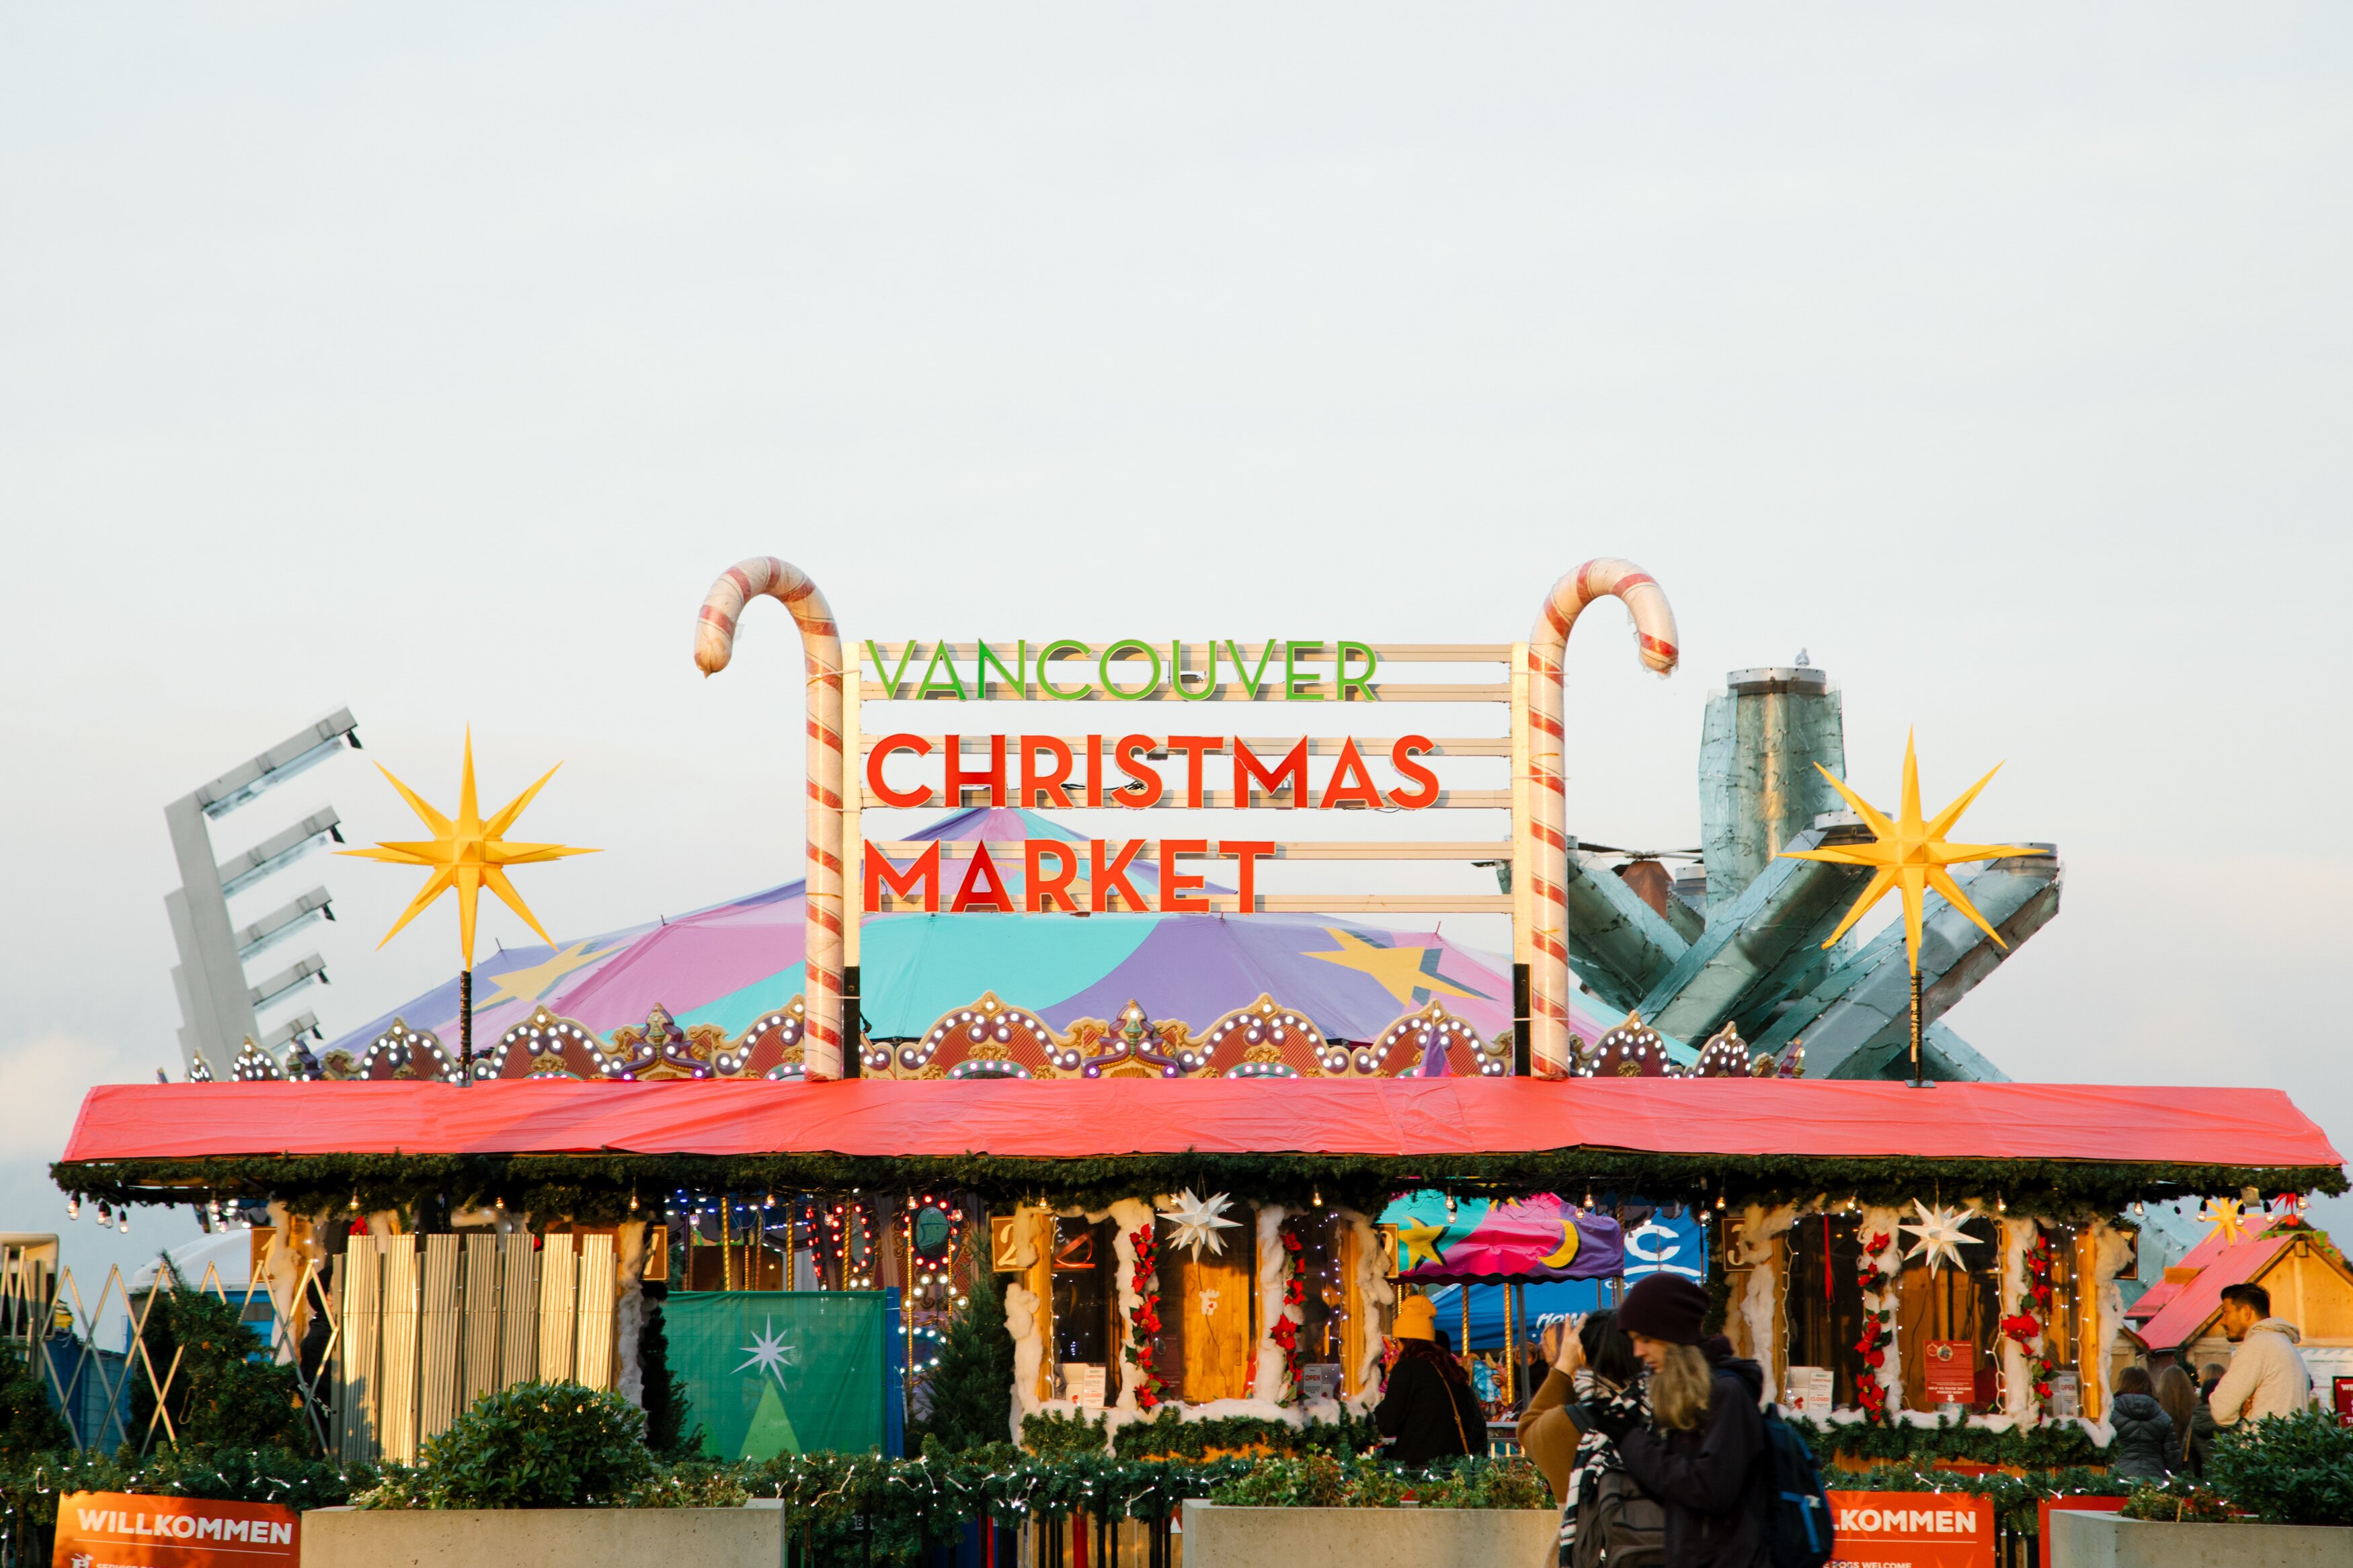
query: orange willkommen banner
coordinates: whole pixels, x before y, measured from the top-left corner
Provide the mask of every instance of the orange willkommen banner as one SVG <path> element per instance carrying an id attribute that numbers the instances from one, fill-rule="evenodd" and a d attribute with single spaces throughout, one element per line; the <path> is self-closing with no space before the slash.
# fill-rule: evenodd
<path id="1" fill-rule="evenodd" d="M 1994 1520 L 1990 1500 L 1951 1492 L 1856 1492 L 1833 1490 L 1828 1493 L 1834 1523 L 1834 1544 L 1830 1568 L 1994 1568 Z"/>
<path id="2" fill-rule="evenodd" d="M 67 1493 L 59 1501 L 53 1568 L 300 1568 L 300 1520 L 294 1510 L 277 1505 L 99 1492 Z"/>

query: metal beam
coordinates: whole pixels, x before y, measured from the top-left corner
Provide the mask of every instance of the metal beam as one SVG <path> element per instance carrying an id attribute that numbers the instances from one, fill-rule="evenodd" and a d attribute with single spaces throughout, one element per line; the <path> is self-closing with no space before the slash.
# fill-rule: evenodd
<path id="1" fill-rule="evenodd" d="M 1803 1038 L 1809 1077 L 1877 1078 L 1909 1050 L 1909 979 L 1901 925 L 1895 922 L 1795 998 L 1754 1042 L 1761 1048 L 1778 1050 L 1793 1037 Z M 1962 889 L 2009 945 L 1999 947 L 1941 898 L 1932 901 L 1923 923 L 1921 955 L 1924 1015 L 1930 1026 L 2059 910 L 2064 868 L 2055 857 L 2036 856 L 1996 860 L 1961 882 Z M 1947 1064 L 1957 1077 L 1984 1059 L 1954 1036 Z"/>
<path id="2" fill-rule="evenodd" d="M 1703 1040 L 1726 1022 L 1755 1013 L 1765 994 L 1777 998 L 1791 982 L 1781 971 L 1819 964 L 1819 945 L 1835 928 L 1852 898 L 1869 878 L 1864 869 L 1810 861 L 1776 858 L 1731 903 L 1715 910 L 1705 931 L 1641 1001 L 1642 1016 L 1662 1034 L 1689 1041 Z M 1830 822 L 1810 828 L 1790 841 L 1790 848 L 1811 848 L 1825 843 L 1870 842 L 1870 833 L 1856 824 Z"/>
<path id="3" fill-rule="evenodd" d="M 316 888 L 234 932 L 240 962 L 249 961 L 256 954 L 318 920 L 333 920 L 330 896 L 323 888 Z"/>
<path id="4" fill-rule="evenodd" d="M 324 760 L 348 742 L 354 750 L 359 747 L 354 721 L 348 708 L 344 708 L 199 788 L 193 795 L 207 816 L 216 818 Z"/>
<path id="5" fill-rule="evenodd" d="M 1579 851 L 1572 842 L 1565 870 L 1570 965 L 1580 981 L 1609 1007 L 1631 1010 L 1686 954 L 1689 943 L 1617 875 Z"/>
<path id="6" fill-rule="evenodd" d="M 218 866 L 216 872 L 220 891 L 226 897 L 236 893 L 288 865 L 328 839 L 342 843 L 339 815 L 328 805 Z M 221 916 L 225 924 L 227 919 L 225 907 Z"/>

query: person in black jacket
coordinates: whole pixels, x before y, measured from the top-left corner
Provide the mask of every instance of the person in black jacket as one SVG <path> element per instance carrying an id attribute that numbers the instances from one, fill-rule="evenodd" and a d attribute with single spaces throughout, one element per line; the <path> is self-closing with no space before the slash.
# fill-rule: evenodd
<path id="1" fill-rule="evenodd" d="M 1377 1430 L 1391 1442 L 1385 1456 L 1406 1465 L 1424 1467 L 1440 1459 L 1486 1451 L 1486 1419 L 1461 1363 L 1438 1342 L 1434 1308 L 1427 1297 L 1413 1294 L 1400 1302 L 1391 1331 L 1398 1353 L 1375 1415 Z"/>
<path id="2" fill-rule="evenodd" d="M 1679 1276 L 1658 1273 L 1641 1280 L 1625 1296 L 1617 1319 L 1645 1366 L 1651 1421 L 1643 1425 L 1595 1404 L 1576 1406 L 1574 1419 L 1609 1435 L 1630 1476 L 1665 1510 L 1664 1560 L 1669 1568 L 1761 1568 L 1770 1561 L 1771 1467 L 1760 1411 L 1763 1373 L 1755 1362 L 1734 1357 L 1728 1339 L 1702 1332 L 1709 1300 L 1703 1288 Z"/>
<path id="3" fill-rule="evenodd" d="M 2169 1469 L 2185 1468 L 2175 1460 L 2177 1435 L 2170 1415 L 2155 1396 L 2154 1384 L 2146 1368 L 2131 1364 L 2119 1373 L 2109 1414 L 2113 1433 L 2108 1453 L 2110 1477 L 2132 1479 L 2162 1479 Z"/>

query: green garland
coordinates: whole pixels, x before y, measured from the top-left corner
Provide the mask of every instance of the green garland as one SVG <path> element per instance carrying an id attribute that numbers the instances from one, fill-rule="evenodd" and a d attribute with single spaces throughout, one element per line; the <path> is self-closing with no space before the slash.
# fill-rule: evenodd
<path id="1" fill-rule="evenodd" d="M 1051 1160 L 987 1155 L 893 1157 L 799 1153 L 733 1156 L 617 1154 L 425 1155 L 336 1153 L 55 1163 L 50 1174 L 60 1189 L 114 1203 L 188 1203 L 206 1194 L 278 1198 L 301 1213 L 346 1208 L 429 1212 L 441 1204 L 482 1207 L 502 1198 L 508 1208 L 607 1224 L 629 1218 L 629 1199 L 682 1190 L 700 1193 L 950 1187 L 993 1199 L 1097 1207 L 1141 1193 L 1189 1189 L 1235 1192 L 1259 1202 L 1306 1206 L 1316 1193 L 1344 1206 L 1374 1213 L 1396 1192 L 1441 1185 L 1468 1195 L 1507 1195 L 1599 1186 L 1665 1199 L 1704 1190 L 1736 1205 L 1802 1202 L 1820 1194 L 1891 1205 L 1932 1188 L 2000 1195 L 2021 1210 L 2057 1218 L 2113 1214 L 2133 1202 L 2257 1189 L 2340 1194 L 2349 1190 L 2342 1167 L 2268 1168 L 2158 1163 L 1642 1154 L 1577 1147 L 1544 1152 L 1402 1158 L 1364 1155 L 1180 1153 Z"/>
<path id="2" fill-rule="evenodd" d="M 1851 1460 L 1924 1463 L 1942 1459 L 2056 1472 L 2105 1464 L 2105 1454 L 2082 1427 L 2071 1423 L 1999 1431 L 1964 1426 L 1947 1417 L 1933 1426 L 1917 1426 L 1907 1422 L 1831 1424 L 1793 1415 L 1786 1417 L 1824 1465 Z"/>
<path id="3" fill-rule="evenodd" d="M 1105 1423 L 1080 1413 L 1043 1411 L 1026 1415 L 1021 1426 L 1022 1447 L 1041 1459 L 1110 1453 L 1122 1459 L 1181 1458 L 1203 1461 L 1212 1451 L 1224 1454 L 1260 1450 L 1280 1455 L 1316 1452 L 1338 1455 L 1364 1452 L 1380 1441 L 1371 1418 L 1341 1414 L 1339 1420 L 1310 1422 L 1303 1427 L 1268 1417 L 1239 1416 L 1187 1421 L 1176 1408 L 1163 1407 L 1153 1418 L 1122 1424 L 1105 1443 Z"/>

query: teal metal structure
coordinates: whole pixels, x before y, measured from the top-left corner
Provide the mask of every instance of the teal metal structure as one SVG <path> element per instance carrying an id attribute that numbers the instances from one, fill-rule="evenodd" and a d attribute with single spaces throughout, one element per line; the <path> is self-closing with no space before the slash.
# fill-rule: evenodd
<path id="1" fill-rule="evenodd" d="M 1907 1077 L 1910 989 L 1900 926 L 1889 926 L 1867 942 L 1821 945 L 1869 877 L 1866 869 L 1778 858 L 1786 851 L 1869 837 L 1815 765 L 1845 777 L 1841 693 L 1801 657 L 1798 665 L 1734 671 L 1706 705 L 1698 769 L 1704 878 L 1630 875 L 1646 857 L 1571 847 L 1568 868 L 1571 963 L 1587 988 L 1609 1007 L 1637 1012 L 1687 1060 L 1696 1045 L 1731 1024 L 1753 1049 L 1786 1056 L 1800 1046 L 1807 1077 Z M 1957 879 L 2009 946 L 1999 946 L 1940 899 L 1931 899 L 1921 950 L 1926 1076 L 1947 1080 L 2001 1080 L 2007 1076 L 1937 1019 L 2057 912 L 2063 873 L 2053 846 L 2052 855 L 1997 859 Z"/>

